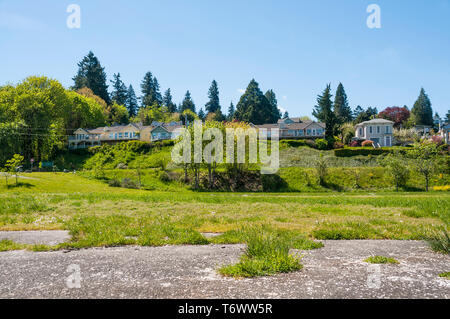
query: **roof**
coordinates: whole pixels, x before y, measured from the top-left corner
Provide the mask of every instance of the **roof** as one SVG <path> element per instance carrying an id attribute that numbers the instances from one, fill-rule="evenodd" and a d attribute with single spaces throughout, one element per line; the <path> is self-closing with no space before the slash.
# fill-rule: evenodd
<path id="1" fill-rule="evenodd" d="M 357 126 L 367 125 L 374 124 L 394 124 L 394 122 L 389 120 L 378 118 L 374 119 L 371 119 L 373 120 L 363 122 L 356 125 Z"/>
<path id="2" fill-rule="evenodd" d="M 280 124 L 270 124 L 258 125 L 255 127 L 260 128 L 264 128 L 269 129 L 274 128 L 278 128 L 282 130 L 300 130 L 305 129 L 311 125 L 315 124 L 323 128 L 327 127 L 326 126 L 325 123 L 316 122 L 310 121 L 307 122 L 299 123 L 283 124 L 282 128 Z"/>

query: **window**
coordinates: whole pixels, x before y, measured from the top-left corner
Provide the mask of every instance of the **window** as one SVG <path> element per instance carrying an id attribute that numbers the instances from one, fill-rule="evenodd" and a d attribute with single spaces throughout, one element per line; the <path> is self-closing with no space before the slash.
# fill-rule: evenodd
<path id="1" fill-rule="evenodd" d="M 115 138 L 116 140 L 118 136 L 116 132 L 115 134 Z"/>
<path id="2" fill-rule="evenodd" d="M 373 132 L 373 127 L 371 126 L 369 126 L 369 133 L 372 134 Z"/>
<path id="3" fill-rule="evenodd" d="M 388 134 L 390 133 L 390 128 L 391 127 L 387 126 L 385 128 L 385 133 Z"/>
<path id="4" fill-rule="evenodd" d="M 377 134 L 380 134 L 380 126 L 377 126 Z"/>
<path id="5" fill-rule="evenodd" d="M 114 134 L 110 133 L 112 134 L 109 134 L 109 138 L 112 139 L 114 138 Z"/>
<path id="6" fill-rule="evenodd" d="M 304 131 L 303 130 L 299 130 L 298 132 L 298 136 L 303 136 L 304 135 Z"/>
<path id="7" fill-rule="evenodd" d="M 119 139 L 122 139 L 123 137 L 123 133 L 119 133 Z"/>
<path id="8" fill-rule="evenodd" d="M 125 132 L 125 138 L 128 138 L 129 134 L 128 132 Z"/>
<path id="9" fill-rule="evenodd" d="M 309 129 L 307 129 L 307 134 L 308 136 L 311 135 L 311 130 Z"/>
<path id="10" fill-rule="evenodd" d="M 359 135 L 361 136 L 365 135 L 363 133 L 363 128 L 360 128 L 359 131 Z"/>

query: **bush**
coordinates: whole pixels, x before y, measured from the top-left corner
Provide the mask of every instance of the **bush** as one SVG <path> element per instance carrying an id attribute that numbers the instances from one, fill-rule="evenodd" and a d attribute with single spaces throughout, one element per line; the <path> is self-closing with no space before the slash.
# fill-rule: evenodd
<path id="1" fill-rule="evenodd" d="M 276 175 L 261 175 L 261 179 L 264 192 L 268 192 L 281 191 L 285 189 L 287 189 L 288 185 L 285 180 L 283 180 L 280 176 L 275 174 Z"/>
<path id="2" fill-rule="evenodd" d="M 137 184 L 133 180 L 126 178 L 125 178 L 122 180 L 121 187 L 126 188 L 133 189 L 137 189 L 139 188 Z"/>
<path id="3" fill-rule="evenodd" d="M 350 147 L 360 147 L 361 146 L 359 141 L 353 141 L 350 143 Z"/>
<path id="4" fill-rule="evenodd" d="M 121 187 L 121 182 L 119 180 L 115 179 L 112 179 L 108 181 L 108 185 L 111 187 Z"/>
<path id="5" fill-rule="evenodd" d="M 362 147 L 372 147 L 374 146 L 374 142 L 369 140 L 365 140 L 367 141 L 362 142 Z"/>
<path id="6" fill-rule="evenodd" d="M 361 147 L 357 148 L 346 148 L 333 150 L 336 157 L 342 157 L 364 156 L 372 155 L 375 156 L 392 152 L 392 149 L 388 149 L 384 148 L 380 149 L 366 148 Z"/>
<path id="7" fill-rule="evenodd" d="M 333 146 L 333 149 L 340 149 L 344 148 L 344 144 L 340 142 L 335 142 Z"/>
<path id="8" fill-rule="evenodd" d="M 158 176 L 159 180 L 163 182 L 170 182 L 171 180 L 171 179 L 168 173 L 164 171 L 160 171 Z"/>
<path id="9" fill-rule="evenodd" d="M 315 142 L 317 149 L 322 150 L 326 150 L 328 149 L 328 145 L 329 145 L 327 141 L 328 140 L 322 139 L 317 139 Z"/>

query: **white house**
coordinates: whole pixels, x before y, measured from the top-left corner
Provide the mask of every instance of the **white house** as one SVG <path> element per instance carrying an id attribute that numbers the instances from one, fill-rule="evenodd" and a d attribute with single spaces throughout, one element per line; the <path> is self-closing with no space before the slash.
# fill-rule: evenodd
<path id="1" fill-rule="evenodd" d="M 368 140 L 373 141 L 377 145 L 382 147 L 387 146 L 392 146 L 393 140 L 394 122 L 388 120 L 382 119 L 375 119 L 368 121 L 357 124 L 356 126 L 355 140 Z"/>

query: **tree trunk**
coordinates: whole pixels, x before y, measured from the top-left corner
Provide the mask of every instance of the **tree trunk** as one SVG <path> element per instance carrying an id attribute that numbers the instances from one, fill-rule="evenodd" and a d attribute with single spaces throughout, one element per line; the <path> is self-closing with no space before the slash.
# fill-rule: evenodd
<path id="1" fill-rule="evenodd" d="M 212 169 L 211 164 L 208 164 L 208 175 L 209 189 L 213 188 L 212 187 Z"/>

